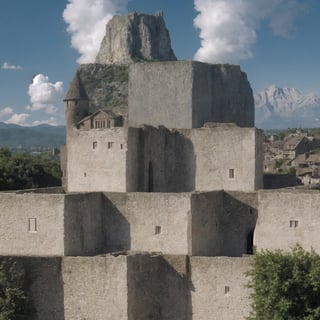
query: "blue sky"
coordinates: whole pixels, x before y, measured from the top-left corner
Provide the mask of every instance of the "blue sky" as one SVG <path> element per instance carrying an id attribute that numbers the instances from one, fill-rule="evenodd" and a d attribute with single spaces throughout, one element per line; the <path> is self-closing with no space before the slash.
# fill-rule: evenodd
<path id="1" fill-rule="evenodd" d="M 151 0 L 13 0 L 1 0 L 0 21 L 0 39 L 1 43 L 0 60 L 0 121 L 29 125 L 41 123 L 64 124 L 63 104 L 62 99 L 79 64 L 77 61 L 89 62 L 99 44 L 93 43 L 86 47 L 88 34 L 97 42 L 98 34 L 103 34 L 105 21 L 114 14 L 135 11 L 149 13 L 162 9 L 171 37 L 172 46 L 178 59 L 194 59 L 215 63 L 233 63 L 240 64 L 243 71 L 247 72 L 253 91 L 257 92 L 272 84 L 284 87 L 295 87 L 303 93 L 313 92 L 320 95 L 320 66 L 319 61 L 320 43 L 318 33 L 320 25 L 320 0 Z M 65 10 L 68 4 L 70 10 Z"/>

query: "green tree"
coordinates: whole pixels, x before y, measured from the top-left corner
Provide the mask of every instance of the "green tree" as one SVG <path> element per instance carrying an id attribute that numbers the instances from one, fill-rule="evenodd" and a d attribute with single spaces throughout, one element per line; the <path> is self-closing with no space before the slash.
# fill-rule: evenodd
<path id="1" fill-rule="evenodd" d="M 56 161 L 51 160 L 48 156 L 41 155 L 35 156 L 25 153 L 11 154 L 8 148 L 0 148 L 0 190 L 13 190 L 34 188 L 43 187 L 57 186 L 61 185 L 61 173 L 59 165 Z"/>
<path id="2" fill-rule="evenodd" d="M 25 292 L 26 283 L 25 278 L 26 280 L 25 274 L 23 270 L 18 268 L 15 262 L 9 260 L 0 261 L 0 320 L 29 320 L 34 319 L 35 310 L 31 302 L 28 298 Z"/>
<path id="3" fill-rule="evenodd" d="M 284 164 L 285 160 L 283 159 L 277 159 L 274 165 L 274 169 L 280 169 L 283 164 Z"/>
<path id="4" fill-rule="evenodd" d="M 252 303 L 252 311 L 247 320 L 281 320 L 285 319 L 290 320 L 320 320 L 320 256 L 313 251 L 307 252 L 297 245 L 291 252 L 287 253 L 280 251 L 266 251 L 256 252 L 252 268 L 247 274 L 251 279 L 248 287 L 252 289 L 251 299 Z"/>

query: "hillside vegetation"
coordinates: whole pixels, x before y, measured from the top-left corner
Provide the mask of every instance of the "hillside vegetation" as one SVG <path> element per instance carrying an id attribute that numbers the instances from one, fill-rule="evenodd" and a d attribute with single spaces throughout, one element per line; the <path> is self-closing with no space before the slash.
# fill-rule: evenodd
<path id="1" fill-rule="evenodd" d="M 66 139 L 65 126 L 59 126 L 57 127 L 45 125 L 32 127 L 23 127 L 16 125 L 11 125 L 3 123 L 0 123 L 0 147 L 19 148 L 23 150 L 36 149 L 37 147 L 42 148 L 51 148 L 55 147 L 58 148 L 65 143 Z"/>
<path id="2" fill-rule="evenodd" d="M 93 112 L 99 109 L 110 110 L 116 106 L 127 105 L 128 95 L 128 89 L 129 65 L 106 65 L 93 63 L 95 64 L 85 64 L 80 66 L 78 70 L 80 74 L 80 77 L 90 100 L 90 111 Z"/>

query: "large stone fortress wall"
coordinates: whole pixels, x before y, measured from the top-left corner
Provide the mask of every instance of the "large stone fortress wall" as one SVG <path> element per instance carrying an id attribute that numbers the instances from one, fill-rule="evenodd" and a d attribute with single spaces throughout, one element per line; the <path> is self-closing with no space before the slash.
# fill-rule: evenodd
<path id="1" fill-rule="evenodd" d="M 1 218 L 4 223 L 0 223 L 0 251 L 2 255 L 37 255 L 41 256 L 54 255 L 64 255 L 64 196 L 57 194 L 44 195 L 40 194 L 30 194 L 0 193 L 1 214 Z"/>
<path id="2" fill-rule="evenodd" d="M 263 187 L 262 153 L 257 149 L 256 145 L 262 145 L 263 135 L 261 131 L 254 128 L 242 128 L 228 124 L 207 124 L 205 128 L 193 129 L 179 129 L 169 130 L 163 127 L 157 128 L 145 126 L 142 131 L 143 139 L 138 147 L 143 150 L 139 153 L 144 156 L 140 164 L 140 175 L 141 185 L 138 191 L 150 191 L 150 175 L 152 175 L 152 191 L 157 192 L 187 192 L 195 190 L 201 191 L 220 190 L 233 190 L 252 191 Z"/>
<path id="3" fill-rule="evenodd" d="M 278 249 L 287 250 L 295 246 L 297 243 L 307 250 L 313 249 L 320 254 L 319 231 L 320 226 L 319 219 L 319 211 L 320 203 L 319 190 L 287 189 L 281 190 L 259 190 L 259 216 L 255 232 L 255 240 L 256 246 L 260 249 L 269 249 L 273 250 Z"/>
<path id="4" fill-rule="evenodd" d="M 224 65 L 213 65 L 191 61 L 135 63 L 130 66 L 129 85 L 128 127 L 91 128 L 80 125 L 77 111 L 80 107 L 82 117 L 89 112 L 89 101 L 78 73 L 75 76 L 65 99 L 65 108 L 68 125 L 65 170 L 66 189 L 70 192 L 89 191 L 104 191 L 127 192 L 144 191 L 167 192 L 189 192 L 195 190 L 205 191 L 222 189 L 251 191 L 263 187 L 262 152 L 263 133 L 253 127 L 254 112 L 252 92 L 246 76 L 238 66 Z M 102 114 L 96 113 L 87 124 L 99 121 Z M 241 126 L 231 125 L 226 122 L 232 122 Z M 144 124 L 157 126 L 152 127 Z"/>
<path id="5" fill-rule="evenodd" d="M 129 125 L 134 127 L 146 124 L 156 126 L 161 125 L 171 128 L 198 128 L 203 126 L 205 122 L 227 123 L 231 122 L 243 127 L 254 127 L 254 102 L 251 88 L 245 73 L 241 71 L 239 66 L 229 65 L 215 65 L 191 61 L 178 61 L 176 62 L 141 63 L 130 65 L 128 110 L 129 114 Z"/>
<path id="6" fill-rule="evenodd" d="M 255 128 L 242 128 L 228 124 L 216 125 L 207 123 L 206 127 L 197 129 L 170 130 L 163 127 L 158 128 L 146 126 L 140 129 L 120 127 L 104 129 L 81 130 L 75 131 L 69 139 L 68 147 L 67 178 L 68 182 L 67 191 L 72 192 L 87 191 L 142 192 L 180 192 L 220 190 L 227 190 L 252 191 L 263 187 L 262 152 L 263 133 Z"/>
<path id="7" fill-rule="evenodd" d="M 0 209 L 6 224 L 2 224 L 0 228 L 0 255 L 56 256 L 73 255 L 91 256 L 108 252 L 123 251 L 135 251 L 160 252 L 167 254 L 214 256 L 218 255 L 239 256 L 248 252 L 248 236 L 254 227 L 256 219 L 256 213 L 251 203 L 243 202 L 238 194 L 234 196 L 220 191 L 200 193 L 94 193 L 58 194 L 60 195 L 25 193 L 27 194 L 5 193 L 0 194 Z"/>
<path id="8" fill-rule="evenodd" d="M 262 153 L 257 150 L 256 145 L 262 145 L 263 141 L 263 135 L 262 131 L 252 128 L 242 128 L 235 126 L 226 125 L 212 126 L 198 129 L 186 130 L 178 130 L 184 135 L 186 139 L 192 142 L 195 167 L 195 190 L 204 191 L 221 189 L 228 190 L 251 191 L 256 190 L 263 187 Z"/>
<path id="9" fill-rule="evenodd" d="M 0 254 L 4 260 L 13 255 L 18 266 L 26 270 L 28 277 L 28 293 L 34 301 L 37 312 L 36 320 L 149 320 L 172 320 L 243 319 L 249 314 L 250 292 L 246 286 L 248 279 L 244 273 L 250 268 L 251 258 L 243 256 L 252 253 L 254 244 L 259 249 L 288 249 L 297 242 L 308 250 L 311 246 L 320 253 L 318 230 L 319 191 L 292 190 L 274 191 L 256 190 L 262 188 L 262 131 L 253 128 L 254 110 L 252 92 L 246 76 L 237 65 L 213 65 L 197 62 L 168 62 L 132 63 L 129 78 L 129 116 L 122 114 L 122 106 L 111 111 L 97 111 L 90 114 L 88 97 L 81 80 L 80 73 L 76 74 L 64 101 L 67 123 L 67 144 L 62 159 L 65 193 L 56 193 L 23 191 L 0 193 Z M 101 63 L 132 61 L 143 59 L 175 60 L 161 14 L 150 16 L 133 13 L 126 17 L 115 17 L 107 28 L 107 34 L 97 59 Z M 164 47 L 156 49 L 164 54 L 159 58 L 152 54 L 159 43 Z"/>
<path id="10" fill-rule="evenodd" d="M 0 225 L 0 255 L 31 256 L 52 256 L 75 255 L 93 255 L 103 252 L 103 239 L 101 215 L 101 194 L 43 194 L 25 193 L 21 194 L 11 193 L 0 193 L 0 210 L 2 219 L 6 222 Z"/>
<path id="11" fill-rule="evenodd" d="M 139 129 L 120 127 L 114 127 L 103 130 L 75 130 L 68 144 L 68 160 L 67 165 L 68 183 L 67 188 L 69 192 L 100 191 L 113 191 L 117 192 L 138 191 L 138 166 L 137 151 L 139 139 Z"/>
<path id="12" fill-rule="evenodd" d="M 32 249 L 28 255 L 45 255 L 90 254 L 81 244 L 100 243 L 99 249 L 92 250 L 91 254 L 133 249 L 154 252 L 154 256 L 134 254 L 115 256 L 48 258 L 20 258 L 29 274 L 30 285 L 29 292 L 36 303 L 39 319 L 57 320 L 76 319 L 131 319 L 132 315 L 141 315 L 141 319 L 148 319 L 152 314 L 155 319 L 168 319 L 205 320 L 210 314 L 215 319 L 244 319 L 249 313 L 249 292 L 245 286 L 249 279 L 244 274 L 250 267 L 251 258 L 239 257 L 255 244 L 259 250 L 280 248 L 287 250 L 297 242 L 307 249 L 313 248 L 319 253 L 317 233 L 318 227 L 317 213 L 319 190 L 285 190 L 261 191 L 257 193 L 237 192 L 182 193 L 109 193 L 61 195 L 27 193 L 23 194 L 7 193 L 1 195 L 1 211 L 4 221 L 12 221 L 18 228 L 2 224 L 1 231 L 1 254 L 22 255 L 22 242 Z M 29 235 L 27 219 L 29 213 L 38 220 L 38 232 Z M 51 221 L 63 215 L 65 229 L 57 232 L 49 226 Z M 64 234 L 68 236 L 64 245 L 75 249 L 68 251 L 61 246 L 58 251 L 47 243 L 61 244 Z M 158 250 L 168 253 L 180 252 L 179 256 L 163 256 Z M 46 210 L 45 204 L 50 205 L 51 211 Z M 65 212 L 60 211 L 64 203 Z M 230 257 L 212 257 L 212 255 L 225 256 Z M 52 231 L 56 239 L 52 241 Z"/>
<path id="13" fill-rule="evenodd" d="M 249 204 L 239 201 L 237 197 L 219 192 L 196 193 L 105 193 L 105 209 L 104 220 L 107 250 L 109 252 L 120 250 L 146 251 L 151 252 L 161 252 L 165 254 L 183 254 L 209 256 L 223 255 L 232 256 L 240 256 L 248 252 L 248 237 L 254 228 L 256 217 L 256 212 Z"/>
<path id="14" fill-rule="evenodd" d="M 131 320 L 138 319 L 145 320 L 149 319 L 162 320 L 191 320 L 220 319 L 225 320 L 242 319 L 249 314 L 249 291 L 244 287 L 248 280 L 244 274 L 250 265 L 251 258 L 203 257 L 190 257 L 181 255 L 141 254 L 107 255 L 91 257 L 15 258 L 17 265 L 29 271 L 29 293 L 34 302 L 37 311 L 36 320 L 80 320 L 84 319 L 101 320 Z"/>

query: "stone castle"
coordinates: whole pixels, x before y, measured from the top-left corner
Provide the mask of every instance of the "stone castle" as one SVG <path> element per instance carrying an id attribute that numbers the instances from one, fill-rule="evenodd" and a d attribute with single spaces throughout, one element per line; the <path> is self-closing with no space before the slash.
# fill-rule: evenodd
<path id="1" fill-rule="evenodd" d="M 77 71 L 64 100 L 67 125 L 67 143 L 62 152 L 63 190 L 54 188 L 0 193 L 0 209 L 2 221 L 0 228 L 0 255 L 12 257 L 27 270 L 30 296 L 34 302 L 37 312 L 37 319 L 56 320 L 170 320 L 244 319 L 250 312 L 250 294 L 245 273 L 250 267 L 253 244 L 259 249 L 288 249 L 297 243 L 309 250 L 311 246 L 320 253 L 318 232 L 319 224 L 318 213 L 319 191 L 303 189 L 263 190 L 262 149 L 263 133 L 254 127 L 254 106 L 252 92 L 245 73 L 233 65 L 215 65 L 191 61 L 176 61 L 161 13 L 154 16 L 133 13 L 126 17 L 114 17 L 107 26 L 107 32 L 97 59 L 98 63 L 129 63 L 128 112 L 98 110 L 90 114 L 88 95 Z M 155 42 L 153 33 L 160 35 Z"/>

